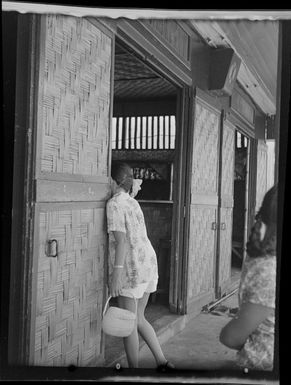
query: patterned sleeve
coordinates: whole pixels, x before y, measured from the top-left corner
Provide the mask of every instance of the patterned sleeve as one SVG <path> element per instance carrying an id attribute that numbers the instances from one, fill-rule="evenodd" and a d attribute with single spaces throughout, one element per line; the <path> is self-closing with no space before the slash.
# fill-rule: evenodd
<path id="1" fill-rule="evenodd" d="M 107 218 L 107 228 L 108 232 L 115 231 L 126 232 L 125 219 L 125 215 L 123 209 L 117 203 L 113 201 L 109 201 L 107 204 L 106 208 Z"/>
<path id="2" fill-rule="evenodd" d="M 276 284 L 276 262 L 274 259 L 266 260 L 263 259 L 265 258 L 255 259 L 254 263 L 249 264 L 248 269 L 244 277 L 241 287 L 241 298 L 242 302 L 249 302 L 273 308 L 275 308 Z"/>

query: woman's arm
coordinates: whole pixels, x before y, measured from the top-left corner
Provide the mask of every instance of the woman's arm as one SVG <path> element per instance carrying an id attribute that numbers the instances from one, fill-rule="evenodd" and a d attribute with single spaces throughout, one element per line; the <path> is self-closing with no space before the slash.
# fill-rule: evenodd
<path id="1" fill-rule="evenodd" d="M 113 231 L 113 234 L 116 242 L 115 257 L 115 262 L 114 266 L 122 266 L 124 265 L 125 253 L 125 243 L 126 237 L 125 233 L 118 231 Z M 110 294 L 113 298 L 119 295 L 122 288 L 121 281 L 122 274 L 123 268 L 119 267 L 114 267 L 113 272 L 112 279 L 109 286 Z"/>
<path id="2" fill-rule="evenodd" d="M 236 317 L 232 320 L 221 330 L 220 337 L 220 342 L 226 346 L 232 349 L 240 350 L 242 348 L 250 334 L 268 317 L 274 312 L 274 309 L 272 308 L 257 304 L 247 302 L 242 304 L 238 313 Z"/>

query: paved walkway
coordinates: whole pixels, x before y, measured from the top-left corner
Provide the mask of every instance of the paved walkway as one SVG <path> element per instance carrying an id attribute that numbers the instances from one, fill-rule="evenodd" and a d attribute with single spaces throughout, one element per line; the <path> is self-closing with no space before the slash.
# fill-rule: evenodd
<path id="1" fill-rule="evenodd" d="M 234 384 L 279 385 L 279 381 L 268 378 L 261 378 L 255 377 L 250 373 L 245 372 L 238 368 L 236 364 L 236 351 L 226 347 L 219 342 L 219 334 L 224 325 L 230 321 L 238 306 L 237 297 L 237 291 L 234 295 L 223 301 L 210 312 L 202 312 L 187 322 L 186 323 L 182 320 L 184 316 L 177 317 L 168 328 L 163 331 L 159 336 L 163 351 L 167 359 L 175 364 L 176 368 L 182 370 L 172 375 L 160 375 L 155 371 L 156 365 L 153 356 L 146 344 L 143 344 L 140 351 L 139 364 L 140 369 L 119 371 L 115 371 L 115 375 L 107 377 L 105 382 L 117 382 L 125 380 L 127 383 L 134 382 L 184 383 L 215 384 Z M 127 362 L 125 357 L 115 361 L 114 365 L 108 365 L 114 367 L 117 362 L 123 368 L 127 368 Z"/>
<path id="2" fill-rule="evenodd" d="M 162 348 L 167 359 L 175 364 L 176 368 L 181 369 L 207 370 L 212 369 L 230 369 L 236 367 L 235 360 L 236 351 L 227 348 L 219 342 L 219 335 L 220 331 L 225 324 L 231 320 L 229 310 L 237 308 L 237 292 L 235 294 L 218 305 L 215 310 L 209 313 L 201 313 L 196 316 L 186 323 L 184 327 L 163 343 L 161 340 Z M 156 364 L 151 352 L 146 344 L 141 347 L 139 363 L 141 368 L 155 368 Z M 123 357 L 119 362 L 122 367 L 127 367 L 127 361 Z"/>

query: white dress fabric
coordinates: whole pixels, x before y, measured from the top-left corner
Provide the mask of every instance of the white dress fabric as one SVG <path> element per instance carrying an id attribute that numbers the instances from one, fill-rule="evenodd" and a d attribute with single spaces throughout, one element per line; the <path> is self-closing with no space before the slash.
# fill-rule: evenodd
<path id="1" fill-rule="evenodd" d="M 248 338 L 244 346 L 237 354 L 238 362 L 239 366 L 253 369 L 268 370 L 273 370 L 274 350 L 275 311 L 276 285 L 276 256 L 265 256 L 256 258 L 247 258 L 244 264 L 239 292 L 239 303 L 248 302 L 268 307 L 274 309 L 274 313 L 261 323 L 257 328 Z"/>
<path id="2" fill-rule="evenodd" d="M 125 259 L 122 274 L 122 291 L 121 295 L 129 296 L 133 295 L 137 298 L 141 298 L 145 292 L 152 292 L 156 290 L 158 275 L 157 259 L 156 254 L 149 239 L 148 238 L 143 213 L 138 202 L 126 192 L 119 192 L 112 197 L 107 203 L 106 209 L 107 215 L 107 225 L 109 236 L 109 255 L 108 264 L 109 280 L 111 280 L 115 258 L 115 252 L 116 242 L 112 231 L 118 231 L 126 234 L 125 253 Z"/>

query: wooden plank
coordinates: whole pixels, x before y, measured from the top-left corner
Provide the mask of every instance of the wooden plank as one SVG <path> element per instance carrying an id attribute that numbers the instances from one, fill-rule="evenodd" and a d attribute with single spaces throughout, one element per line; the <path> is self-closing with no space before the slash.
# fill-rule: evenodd
<path id="1" fill-rule="evenodd" d="M 50 203 L 52 202 L 47 202 L 35 203 L 38 208 L 39 212 L 44 212 L 68 210 L 73 210 L 76 206 L 77 203 L 79 209 L 94 209 L 105 208 L 106 206 L 106 202 L 104 201 L 90 202 L 86 201 L 84 202 L 81 201 L 77 202 L 58 202 Z"/>
<path id="2" fill-rule="evenodd" d="M 143 57 L 150 57 L 150 61 L 157 66 L 167 75 L 176 82 L 183 82 L 184 84 L 191 85 L 192 83 L 191 73 L 190 69 L 183 65 L 178 58 L 173 55 L 161 44 L 158 46 L 152 43 L 152 39 L 146 35 L 152 36 L 152 34 L 143 26 L 141 22 L 136 21 L 135 23 L 124 20 L 126 19 L 121 19 L 117 27 L 117 31 L 118 37 L 124 41 L 138 52 L 141 53 Z"/>
<path id="3" fill-rule="evenodd" d="M 188 113 L 191 108 L 189 98 L 190 90 L 186 87 L 181 89 L 178 95 L 177 106 L 177 127 L 180 127 L 177 131 L 176 141 L 177 155 L 174 160 L 174 170 L 173 174 L 174 178 L 173 195 L 173 217 L 171 238 L 172 242 L 171 252 L 170 273 L 169 298 L 169 303 L 171 311 L 178 313 L 185 313 L 183 301 L 182 284 L 181 276 L 182 274 L 182 263 L 184 263 L 182 256 L 185 256 L 183 240 L 184 232 L 184 205 L 185 187 L 187 160 L 186 155 L 188 133 L 191 132 L 188 119 L 189 117 Z"/>
<path id="4" fill-rule="evenodd" d="M 173 55 L 186 66 L 189 67 L 189 45 L 190 35 L 178 24 L 176 20 L 163 20 L 147 19 L 142 22 L 143 27 L 147 29 L 154 37 L 156 41 L 158 41 L 160 45 L 167 48 L 171 53 Z M 179 36 L 176 35 L 179 29 Z"/>
<path id="5" fill-rule="evenodd" d="M 222 196 L 221 199 L 221 206 L 224 207 L 232 208 L 234 204 L 234 202 L 233 197 L 229 196 Z"/>
<path id="6" fill-rule="evenodd" d="M 39 202 L 55 202 L 59 201 L 63 202 L 74 201 L 78 202 L 81 201 L 98 201 L 107 200 L 110 195 L 110 188 L 108 184 L 84 183 L 65 181 L 57 181 L 41 180 L 41 179 L 36 181 L 35 189 L 36 193 L 36 200 Z"/>
<path id="7" fill-rule="evenodd" d="M 247 98 L 244 96 L 242 91 L 237 87 L 235 87 L 232 94 L 231 99 L 231 108 L 235 110 L 238 114 L 250 124 L 254 127 L 255 121 L 255 108 L 253 104 L 247 101 Z"/>
<path id="8" fill-rule="evenodd" d="M 165 161 L 170 162 L 174 160 L 175 156 L 175 150 L 152 150 L 148 149 L 150 150 L 113 150 L 112 153 L 112 158 L 113 160 L 136 161 Z"/>
<path id="9" fill-rule="evenodd" d="M 38 267 L 39 255 L 38 251 L 39 247 L 39 241 L 38 243 L 40 230 L 39 213 L 39 209 L 36 204 L 33 209 L 33 217 L 34 229 L 32 243 L 33 247 L 32 254 L 32 270 L 30 279 L 31 279 L 30 286 L 31 284 L 31 298 L 30 321 L 29 349 L 29 364 L 33 365 L 35 361 L 35 355 L 36 323 L 36 319 L 37 309 L 36 309 L 38 290 L 37 291 L 38 271 Z"/>
<path id="10" fill-rule="evenodd" d="M 60 181 L 67 181 L 74 182 L 89 183 L 108 184 L 109 182 L 109 177 L 105 176 L 100 176 L 76 174 L 60 173 L 41 172 L 37 177 L 37 178 L 41 180 Z"/>
<path id="11" fill-rule="evenodd" d="M 219 103 L 215 102 L 215 98 L 211 97 L 204 92 L 198 88 L 196 88 L 196 98 L 197 102 L 203 106 L 205 108 L 218 115 L 220 115 L 221 111 L 221 104 L 217 104 Z"/>
<path id="12" fill-rule="evenodd" d="M 88 16 L 90 17 L 86 17 L 87 20 L 100 30 L 109 37 L 113 39 L 116 33 L 116 26 L 117 22 L 113 19 L 107 18 L 100 18 L 92 17 Z"/>
<path id="13" fill-rule="evenodd" d="M 222 191 L 222 180 L 223 156 L 224 156 L 223 151 L 224 150 L 223 145 L 224 134 L 225 134 L 223 127 L 224 111 L 221 111 L 219 126 L 219 145 L 218 158 L 219 162 L 218 171 L 218 200 L 217 221 L 218 225 L 217 232 L 216 253 L 215 258 L 215 264 L 214 268 L 215 272 L 215 282 L 214 280 L 215 294 L 216 298 L 219 298 L 221 296 L 220 289 L 220 271 L 221 259 L 223 258 L 220 253 L 221 249 L 221 205 L 222 207 L 221 201 L 222 195 L 221 197 Z"/>
<path id="14" fill-rule="evenodd" d="M 10 365 L 28 364 L 30 323 L 31 297 L 30 287 L 31 283 L 31 261 L 30 238 L 33 224 L 31 220 L 33 214 L 31 205 L 28 204 L 32 195 L 32 184 L 29 178 L 32 170 L 27 169 L 31 161 L 33 154 L 32 130 L 34 126 L 33 101 L 35 96 L 36 70 L 33 58 L 36 53 L 37 35 L 36 31 L 37 27 L 36 16 L 17 15 L 17 40 L 15 50 L 17 56 L 16 71 L 15 114 L 15 136 L 13 180 L 12 213 L 11 236 L 10 281 L 8 340 L 8 360 Z M 24 220 L 27 224 L 24 230 Z M 9 261 L 9 254 L 6 259 Z"/>
<path id="15" fill-rule="evenodd" d="M 35 161 L 35 168 L 34 172 L 36 177 L 41 173 L 41 159 L 43 148 L 43 136 L 44 134 L 42 129 L 43 123 L 43 114 L 42 103 L 44 92 L 44 80 L 45 56 L 46 27 L 46 15 L 41 15 L 40 17 L 39 32 L 39 44 L 38 61 L 38 65 L 36 69 L 35 77 L 36 79 L 34 100 L 32 102 L 36 104 L 34 112 L 36 128 L 35 126 L 35 130 L 36 152 L 34 163 Z"/>
<path id="16" fill-rule="evenodd" d="M 210 194 L 209 195 L 205 194 L 191 194 L 191 205 L 200 205 L 213 206 L 218 205 L 218 195 L 214 195 Z"/>
<path id="17" fill-rule="evenodd" d="M 114 102 L 114 117 L 125 116 L 140 116 L 167 115 L 172 115 L 176 113 L 176 98 L 170 98 L 168 99 L 157 100 L 153 101 L 147 100 L 141 102 L 136 100 L 137 101 L 131 101 L 127 102 L 119 101 Z"/>

